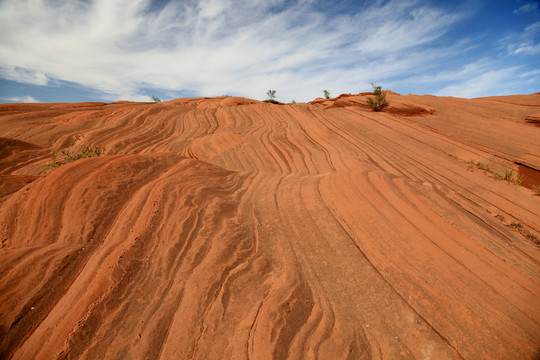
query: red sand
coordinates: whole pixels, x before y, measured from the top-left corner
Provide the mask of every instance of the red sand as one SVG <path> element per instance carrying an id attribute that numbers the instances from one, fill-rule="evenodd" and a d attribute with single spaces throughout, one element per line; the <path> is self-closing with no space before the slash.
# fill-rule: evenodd
<path id="1" fill-rule="evenodd" d="M 366 94 L 317 100 L 309 104 L 276 105 L 240 98 L 181 99 L 160 103 L 3 104 L 0 109 L 0 359 L 430 359 L 537 359 L 540 355 L 540 252 L 531 235 L 540 236 L 540 198 L 532 189 L 495 178 L 494 173 L 525 166 L 530 171 L 540 170 L 540 128 L 534 125 L 540 111 L 540 94 L 469 99 L 389 94 L 390 108 L 378 114 L 365 107 Z M 50 171 L 53 154 L 66 149 L 73 138 L 75 153 L 84 145 L 105 146 L 106 156 L 79 160 Z M 470 162 L 485 164 L 491 171 L 481 170 Z"/>

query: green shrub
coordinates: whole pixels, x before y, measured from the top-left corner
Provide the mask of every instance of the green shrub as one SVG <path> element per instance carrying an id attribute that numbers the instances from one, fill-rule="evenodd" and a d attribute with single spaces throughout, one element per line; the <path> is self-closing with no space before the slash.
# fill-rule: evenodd
<path id="1" fill-rule="evenodd" d="M 537 235 L 530 231 L 525 228 L 521 223 L 513 222 L 508 226 L 514 230 L 518 232 L 532 242 L 537 245 L 540 245 L 540 240 L 539 240 Z"/>
<path id="2" fill-rule="evenodd" d="M 503 180 L 509 181 L 509 182 L 513 180 L 514 174 L 514 170 L 510 169 L 508 170 L 506 170 L 504 174 Z"/>
<path id="3" fill-rule="evenodd" d="M 152 98 L 151 96 L 153 102 L 156 103 L 160 103 L 162 100 L 159 98 L 153 95 L 152 94 Z"/>
<path id="4" fill-rule="evenodd" d="M 389 103 L 386 98 L 386 91 L 382 91 L 382 87 L 372 83 L 372 86 L 374 90 L 374 97 L 368 97 L 367 101 L 367 105 L 368 105 L 375 111 L 381 111 L 386 107 L 390 104 Z"/>
<path id="5" fill-rule="evenodd" d="M 52 163 L 48 165 L 51 170 L 66 164 L 80 159 L 100 156 L 105 153 L 105 149 L 97 145 L 89 146 L 83 145 L 79 153 L 75 153 L 70 149 L 73 144 L 71 141 L 69 148 L 60 152 L 60 155 L 64 157 L 60 161 L 56 160 L 57 154 L 54 155 L 55 159 Z"/>
<path id="6" fill-rule="evenodd" d="M 508 170 L 506 170 L 502 179 L 506 181 L 511 182 L 517 185 L 521 185 L 524 179 L 525 178 L 521 175 L 517 175 L 514 170 L 510 169 Z"/>
<path id="7" fill-rule="evenodd" d="M 521 185 L 523 183 L 524 177 L 524 176 L 519 175 L 517 176 L 513 179 L 513 183 L 517 185 Z"/>
<path id="8" fill-rule="evenodd" d="M 488 170 L 488 166 L 486 164 L 479 162 L 477 163 L 476 164 L 477 168 L 483 170 Z"/>
<path id="9" fill-rule="evenodd" d="M 323 90 L 324 95 L 326 99 L 329 99 L 330 97 L 330 93 L 329 91 L 325 89 L 326 90 Z"/>

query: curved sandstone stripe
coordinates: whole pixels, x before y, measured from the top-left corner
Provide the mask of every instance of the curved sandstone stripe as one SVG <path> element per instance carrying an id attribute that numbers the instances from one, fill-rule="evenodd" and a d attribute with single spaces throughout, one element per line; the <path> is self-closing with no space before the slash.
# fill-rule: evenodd
<path id="1" fill-rule="evenodd" d="M 523 120 L 540 112 L 540 94 L 473 99 L 387 94 L 392 106 L 378 114 L 365 107 L 366 93 L 316 100 L 308 104 L 276 105 L 235 97 L 177 99 L 161 103 L 3 104 L 0 110 L 0 358 L 13 359 L 534 359 L 540 356 L 540 250 L 526 233 L 540 235 L 540 198 L 530 189 L 506 182 L 470 164 L 481 162 L 495 171 L 518 170 L 517 163 L 540 171 L 540 130 Z M 106 156 L 79 160 L 52 170 L 48 166 L 63 149 L 76 153 L 89 144 L 106 147 Z"/>

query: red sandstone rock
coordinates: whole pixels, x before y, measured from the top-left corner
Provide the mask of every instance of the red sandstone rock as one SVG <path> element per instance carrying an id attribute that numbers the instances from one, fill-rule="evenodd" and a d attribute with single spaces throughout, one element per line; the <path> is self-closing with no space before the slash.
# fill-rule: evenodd
<path id="1" fill-rule="evenodd" d="M 243 98 L 192 98 L 159 103 L 0 104 L 0 357 L 4 359 L 373 359 L 536 359 L 540 354 L 540 250 L 526 234 L 540 235 L 540 198 L 529 189 L 494 178 L 495 170 L 517 169 L 516 162 L 540 170 L 540 129 L 523 120 L 540 112 L 540 95 L 467 99 L 389 94 L 390 107 L 378 114 L 364 106 L 367 93 L 302 104 L 277 106 Z M 106 156 L 78 160 L 50 171 L 54 155 L 72 144 L 74 154 L 87 144 L 106 147 Z M 488 164 L 492 172 L 480 170 L 470 162 Z M 515 231 L 518 222 L 526 231 Z"/>

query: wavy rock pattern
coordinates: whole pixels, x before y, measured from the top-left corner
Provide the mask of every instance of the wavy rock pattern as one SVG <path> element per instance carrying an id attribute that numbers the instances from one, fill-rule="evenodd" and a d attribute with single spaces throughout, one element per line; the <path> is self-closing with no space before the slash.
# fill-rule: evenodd
<path id="1" fill-rule="evenodd" d="M 310 104 L 274 105 L 241 98 L 195 98 L 156 103 L 3 104 L 0 108 L 0 358 L 11 359 L 532 359 L 540 357 L 540 252 L 531 235 L 540 233 L 540 200 L 532 190 L 494 178 L 492 172 L 523 165 L 540 170 L 540 130 L 523 120 L 540 112 L 540 94 L 476 99 L 472 100 L 389 94 L 390 109 L 377 114 L 364 107 L 366 94 L 316 100 Z M 84 145 L 105 146 L 106 156 L 84 159 L 50 170 L 53 155 L 71 146 L 75 153 Z M 488 164 L 493 171 L 478 170 L 471 162 Z"/>

